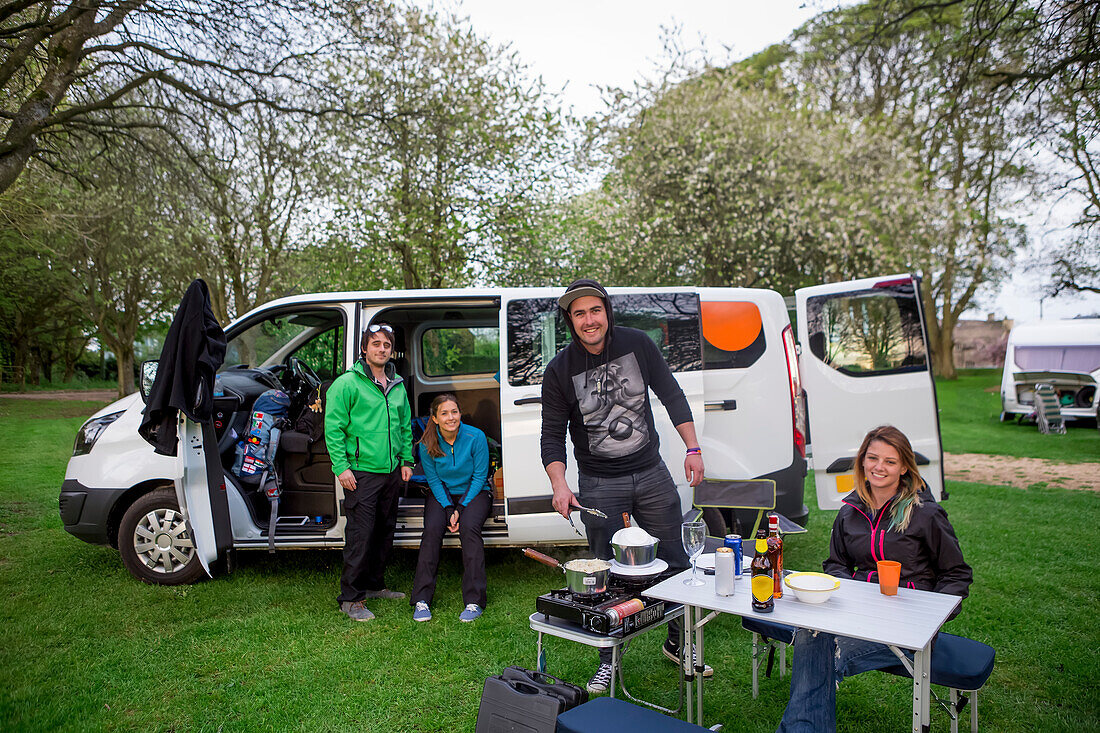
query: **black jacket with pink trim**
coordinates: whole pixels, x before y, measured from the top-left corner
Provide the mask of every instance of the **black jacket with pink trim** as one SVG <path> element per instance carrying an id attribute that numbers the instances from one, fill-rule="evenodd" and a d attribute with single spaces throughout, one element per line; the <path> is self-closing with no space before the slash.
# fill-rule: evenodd
<path id="1" fill-rule="evenodd" d="M 832 527 L 829 558 L 823 563 L 824 572 L 834 576 L 877 583 L 876 561 L 884 559 L 901 562 L 900 586 L 951 594 L 966 598 L 973 578 L 972 569 L 964 560 L 958 539 L 945 511 L 926 489 L 920 493 L 920 505 L 914 506 L 909 524 L 904 532 L 889 529 L 891 500 L 877 514 L 861 501 L 855 491 L 845 497 Z"/>

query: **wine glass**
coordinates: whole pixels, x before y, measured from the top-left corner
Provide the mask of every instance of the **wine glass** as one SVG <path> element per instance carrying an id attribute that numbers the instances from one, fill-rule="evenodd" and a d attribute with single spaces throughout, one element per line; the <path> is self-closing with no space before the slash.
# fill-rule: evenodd
<path id="1" fill-rule="evenodd" d="M 702 521 L 692 521 L 682 523 L 682 542 L 684 550 L 690 557 L 692 564 L 692 577 L 683 581 L 685 585 L 696 586 L 704 585 L 704 581 L 696 577 L 697 570 L 696 561 L 704 548 L 706 524 Z"/>

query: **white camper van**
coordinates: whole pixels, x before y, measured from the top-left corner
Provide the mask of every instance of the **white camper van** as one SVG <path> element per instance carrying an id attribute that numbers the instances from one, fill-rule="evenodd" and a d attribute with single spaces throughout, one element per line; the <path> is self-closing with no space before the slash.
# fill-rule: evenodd
<path id="1" fill-rule="evenodd" d="M 1097 384 L 1100 380 L 1100 317 L 1064 320 L 1034 322 L 1015 326 L 1010 333 L 1007 345 L 1000 392 L 1002 406 L 1001 421 L 1030 416 L 1035 410 L 1034 388 L 1039 383 L 1052 383 L 1059 398 L 1063 418 L 1096 418 L 1098 410 Z"/>
<path id="2" fill-rule="evenodd" d="M 414 416 L 424 416 L 435 394 L 456 392 L 469 422 L 487 433 L 499 458 L 498 491 L 483 533 L 488 546 L 583 543 L 584 539 L 552 508 L 550 484 L 539 459 L 542 369 L 570 338 L 555 301 L 562 289 L 471 288 L 459 290 L 389 291 L 313 294 L 275 300 L 244 315 L 226 329 L 228 350 L 216 384 L 213 434 L 183 433 L 180 459 L 158 455 L 137 434 L 143 403 L 136 393 L 102 409 L 80 429 L 59 498 L 64 529 L 83 540 L 117 546 L 130 572 L 144 581 L 168 584 L 192 582 L 208 572 L 231 550 L 260 549 L 277 549 L 336 548 L 344 546 L 343 490 L 335 480 L 325 445 L 292 430 L 282 433 L 277 460 L 283 490 L 276 527 L 270 527 L 266 497 L 239 484 L 231 470 L 237 436 L 244 435 L 254 400 L 268 388 L 283 389 L 292 396 L 292 418 L 316 387 L 352 366 L 363 326 L 376 319 L 395 326 L 394 365 L 405 380 Z M 833 509 L 851 488 L 852 461 L 863 434 L 873 426 L 891 422 L 910 435 L 933 495 L 942 496 L 942 460 L 924 324 L 914 278 L 904 275 L 808 288 L 797 293 L 800 355 L 783 297 L 771 290 L 740 288 L 609 288 L 618 324 L 640 328 L 655 340 L 684 391 L 694 416 L 709 478 L 775 480 L 777 512 L 802 525 L 810 512 L 803 502 L 808 406 L 819 506 Z M 401 498 L 395 544 L 416 547 L 421 535 L 424 493 L 414 480 Z M 662 406 L 654 404 L 662 456 L 681 483 L 682 510 L 690 509 L 693 498 L 681 471 L 683 447 Z M 569 483 L 576 487 L 576 466 L 569 462 Z"/>

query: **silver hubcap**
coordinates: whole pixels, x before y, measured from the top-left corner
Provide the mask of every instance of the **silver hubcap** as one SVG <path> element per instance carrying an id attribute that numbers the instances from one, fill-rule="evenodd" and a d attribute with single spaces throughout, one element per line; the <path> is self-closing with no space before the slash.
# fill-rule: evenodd
<path id="1" fill-rule="evenodd" d="M 188 534 L 183 515 L 176 510 L 163 508 L 150 511 L 136 525 L 133 538 L 135 552 L 146 567 L 155 572 L 168 574 L 182 570 L 194 556 L 194 546 Z"/>

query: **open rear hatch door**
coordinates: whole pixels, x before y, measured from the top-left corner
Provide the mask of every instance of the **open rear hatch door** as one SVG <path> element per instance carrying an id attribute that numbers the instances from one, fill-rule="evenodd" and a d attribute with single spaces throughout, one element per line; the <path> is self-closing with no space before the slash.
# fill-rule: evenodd
<path id="1" fill-rule="evenodd" d="M 897 275 L 815 286 L 796 291 L 801 377 L 807 394 L 809 433 L 818 506 L 822 509 L 839 509 L 842 500 L 853 488 L 854 460 L 865 433 L 876 426 L 892 424 L 906 434 L 913 446 L 923 479 L 936 499 L 944 498 L 943 462 L 935 390 L 931 369 L 925 317 L 919 295 L 919 280 L 915 276 Z"/>

